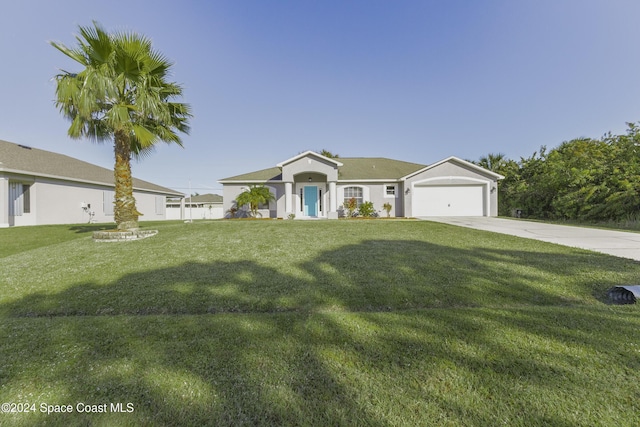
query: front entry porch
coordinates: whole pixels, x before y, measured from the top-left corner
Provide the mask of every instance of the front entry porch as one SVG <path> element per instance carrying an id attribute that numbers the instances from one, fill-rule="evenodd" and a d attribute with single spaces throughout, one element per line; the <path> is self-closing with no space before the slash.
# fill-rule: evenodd
<path id="1" fill-rule="evenodd" d="M 305 180 L 297 179 L 292 183 L 285 183 L 285 205 L 286 215 L 293 214 L 296 219 L 337 219 L 338 215 L 336 201 L 336 182 L 326 182 L 326 177 L 312 176 L 308 174 L 304 174 Z"/>

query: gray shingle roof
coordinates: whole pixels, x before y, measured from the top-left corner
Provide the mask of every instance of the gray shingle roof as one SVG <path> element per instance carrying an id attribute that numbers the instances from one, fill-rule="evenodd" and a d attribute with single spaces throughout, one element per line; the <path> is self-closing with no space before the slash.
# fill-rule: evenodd
<path id="1" fill-rule="evenodd" d="M 397 180 L 411 173 L 420 170 L 426 165 L 384 158 L 339 158 L 344 166 L 339 169 L 338 180 L 375 180 L 388 179 Z"/>
<path id="2" fill-rule="evenodd" d="M 0 172 L 9 172 L 67 180 L 86 183 L 94 183 L 114 187 L 114 177 L 113 170 L 108 169 L 64 155 L 0 140 Z M 139 179 L 133 178 L 134 189 L 150 191 L 170 195 L 183 195 L 180 192 Z"/>
<path id="3" fill-rule="evenodd" d="M 372 180 L 398 180 L 403 177 L 426 167 L 426 165 L 384 158 L 341 158 L 337 159 L 344 165 L 339 168 L 339 180 L 357 180 L 361 181 Z M 260 181 L 278 181 L 282 179 L 280 167 L 272 167 L 274 168 L 265 169 L 222 179 L 221 182 L 230 181 L 243 182 Z"/>
<path id="4" fill-rule="evenodd" d="M 245 182 L 252 181 L 280 181 L 282 178 L 282 174 L 280 168 L 274 167 L 270 168 L 248 173 L 226 178 L 220 181 L 241 181 Z"/>

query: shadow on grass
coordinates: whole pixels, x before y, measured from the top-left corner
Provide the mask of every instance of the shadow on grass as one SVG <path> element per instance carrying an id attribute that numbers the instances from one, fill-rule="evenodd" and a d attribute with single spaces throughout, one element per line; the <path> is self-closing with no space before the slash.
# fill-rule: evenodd
<path id="1" fill-rule="evenodd" d="M 458 249 L 417 241 L 384 241 L 370 240 L 357 245 L 348 245 L 326 252 L 286 273 L 253 261 L 217 261 L 208 263 L 188 262 L 181 265 L 128 274 L 109 284 L 81 283 L 56 294 L 42 293 L 31 294 L 13 303 L 0 306 L 0 312 L 17 317 L 92 315 L 210 314 L 223 312 L 266 313 L 289 311 L 311 312 L 318 311 L 385 311 L 427 308 L 535 306 L 579 304 L 591 299 L 592 294 L 602 299 L 611 285 L 594 279 L 579 277 L 590 255 L 538 254 L 522 251 L 499 251 L 476 248 Z M 568 278 L 565 287 L 557 287 L 553 280 Z"/>
<path id="2" fill-rule="evenodd" d="M 109 284 L 83 283 L 56 294 L 34 294 L 0 307 L 6 325 L 0 333 L 0 400 L 58 404 L 132 402 L 133 413 L 7 415 L 16 426 L 41 422 L 73 424 L 200 425 L 399 425 L 436 424 L 467 425 L 583 425 L 631 421 L 639 403 L 609 391 L 613 388 L 637 395 L 639 361 L 629 343 L 640 341 L 637 313 L 598 305 L 580 306 L 592 293 L 606 292 L 607 285 L 579 275 L 590 258 L 590 254 L 537 254 L 513 250 L 459 249 L 417 241 L 370 240 L 324 252 L 286 273 L 253 261 L 194 263 L 126 275 Z M 568 292 L 545 282 L 545 278 L 575 277 Z"/>
<path id="3" fill-rule="evenodd" d="M 92 233 L 95 231 L 99 231 L 113 229 L 115 228 L 115 224 L 109 224 L 103 223 L 101 224 L 92 224 L 74 225 L 68 228 L 71 231 L 73 231 L 78 234 L 83 234 Z"/>

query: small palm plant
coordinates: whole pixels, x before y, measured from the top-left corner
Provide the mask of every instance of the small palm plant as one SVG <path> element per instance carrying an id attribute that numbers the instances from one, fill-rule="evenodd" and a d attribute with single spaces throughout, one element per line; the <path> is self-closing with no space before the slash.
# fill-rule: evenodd
<path id="1" fill-rule="evenodd" d="M 258 216 L 258 208 L 260 204 L 264 204 L 274 200 L 275 198 L 268 188 L 263 185 L 251 185 L 248 189 L 241 193 L 236 199 L 237 206 L 249 205 L 250 211 L 253 217 Z"/>
<path id="2" fill-rule="evenodd" d="M 387 202 L 383 204 L 383 208 L 386 212 L 387 213 L 387 217 L 390 217 L 390 212 L 392 209 L 392 205 L 388 202 Z"/>

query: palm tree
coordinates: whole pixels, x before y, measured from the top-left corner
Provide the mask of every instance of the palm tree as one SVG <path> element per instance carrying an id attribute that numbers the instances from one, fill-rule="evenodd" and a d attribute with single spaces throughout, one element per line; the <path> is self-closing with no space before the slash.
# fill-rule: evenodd
<path id="1" fill-rule="evenodd" d="M 263 185 L 258 186 L 256 185 L 252 185 L 246 190 L 237 196 L 236 201 L 237 206 L 249 205 L 253 217 L 257 217 L 259 205 L 275 200 L 275 198 L 268 188 Z"/>
<path id="2" fill-rule="evenodd" d="M 136 208 L 131 173 L 131 157 L 140 158 L 150 153 L 159 141 L 183 145 L 178 132 L 189 134 L 188 120 L 191 114 L 189 105 L 172 101 L 182 95 L 182 87 L 167 80 L 172 63 L 157 51 L 153 50 L 149 39 L 134 33 L 108 33 L 95 21 L 93 27 L 79 27 L 80 35 L 76 37 L 78 47 L 70 48 L 56 42 L 51 42 L 52 46 L 83 66 L 85 70 L 75 73 L 62 70 L 55 78 L 57 84 L 55 105 L 71 123 L 67 134 L 74 139 L 86 138 L 99 143 L 113 140 L 115 156 L 114 178 L 115 184 L 114 218 L 119 230 L 137 229 L 139 213 Z"/>
<path id="3" fill-rule="evenodd" d="M 499 173 L 503 169 L 507 162 L 505 154 L 501 153 L 493 154 L 495 153 L 490 153 L 486 156 L 482 156 L 476 164 L 484 168 L 494 172 Z"/>

